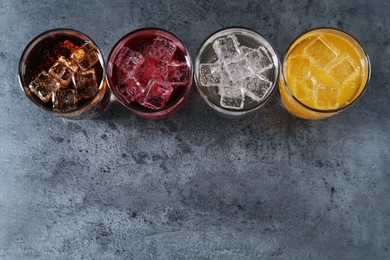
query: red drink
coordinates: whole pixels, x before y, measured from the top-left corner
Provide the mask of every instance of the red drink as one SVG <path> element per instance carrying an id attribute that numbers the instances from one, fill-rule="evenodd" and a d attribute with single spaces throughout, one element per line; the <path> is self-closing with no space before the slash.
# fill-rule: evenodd
<path id="1" fill-rule="evenodd" d="M 165 31 L 158 29 L 142 29 L 130 33 L 123 37 L 114 47 L 109 57 L 108 66 L 108 82 L 113 92 L 120 102 L 136 114 L 143 117 L 153 119 L 164 118 L 169 116 L 178 111 L 183 105 L 192 84 L 192 64 L 190 56 L 188 52 L 180 41 L 173 35 Z"/>

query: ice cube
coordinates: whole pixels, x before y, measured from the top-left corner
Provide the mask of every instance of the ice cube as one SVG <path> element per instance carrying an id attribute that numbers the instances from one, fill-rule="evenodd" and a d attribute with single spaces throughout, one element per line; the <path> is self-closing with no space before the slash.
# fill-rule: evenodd
<path id="1" fill-rule="evenodd" d="M 244 106 L 244 102 L 245 96 L 244 89 L 230 81 L 230 82 L 225 83 L 220 86 L 220 94 L 221 96 L 220 105 L 225 108 L 232 109 L 242 109 Z"/>
<path id="2" fill-rule="evenodd" d="M 317 107 L 323 109 L 334 109 L 338 108 L 339 93 L 339 89 L 337 87 L 329 86 L 321 86 L 321 85 L 317 87 L 317 89 L 316 94 L 317 92 L 316 105 Z"/>
<path id="3" fill-rule="evenodd" d="M 310 59 L 307 58 L 302 56 L 295 56 L 288 58 L 288 64 L 287 66 L 289 77 L 308 77 L 310 72 Z"/>
<path id="4" fill-rule="evenodd" d="M 137 100 L 143 92 L 143 89 L 140 83 L 135 80 L 135 79 L 130 77 L 125 81 L 115 86 L 115 88 L 118 94 L 120 99 L 128 104 L 130 104 Z"/>
<path id="5" fill-rule="evenodd" d="M 204 63 L 200 64 L 200 71 L 199 75 L 200 83 L 201 85 L 206 87 L 215 86 L 221 83 L 222 75 L 222 64 L 220 63 Z"/>
<path id="6" fill-rule="evenodd" d="M 52 96 L 52 92 L 56 90 L 60 85 L 60 83 L 46 72 L 42 71 L 29 85 L 30 90 L 44 102 L 48 102 L 51 98 Z"/>
<path id="7" fill-rule="evenodd" d="M 138 82 L 145 84 L 143 85 L 147 85 L 150 80 L 165 81 L 167 80 L 168 72 L 168 67 L 166 63 L 160 60 L 155 59 L 153 58 L 147 57 L 144 62 L 140 67 L 137 72 L 135 77 Z"/>
<path id="8" fill-rule="evenodd" d="M 320 36 L 313 40 L 313 42 L 308 45 L 305 49 L 305 53 L 311 58 L 311 60 L 318 64 L 321 68 L 325 67 L 339 55 L 339 51 L 328 43 L 327 42 L 325 37 Z"/>
<path id="9" fill-rule="evenodd" d="M 77 107 L 76 92 L 74 89 L 66 88 L 67 89 L 61 88 L 60 88 L 53 92 L 52 102 L 53 100 L 53 108 L 55 111 L 66 112 L 74 110 Z"/>
<path id="10" fill-rule="evenodd" d="M 257 74 L 255 74 L 247 83 L 245 87 L 246 89 L 246 95 L 252 99 L 258 102 L 264 100 L 264 99 L 271 90 L 272 84 L 269 80 L 262 76 Z"/>
<path id="11" fill-rule="evenodd" d="M 178 63 L 172 63 L 168 64 L 168 71 L 167 82 L 172 83 L 174 86 L 185 85 L 187 84 L 190 72 L 190 71 L 186 62 L 182 62 Z"/>
<path id="12" fill-rule="evenodd" d="M 215 52 L 219 59 L 219 60 L 224 61 L 236 58 L 237 57 L 241 54 L 239 47 L 239 44 L 235 35 L 229 35 L 227 36 L 221 37 L 217 39 L 213 42 L 213 48 Z"/>
<path id="13" fill-rule="evenodd" d="M 347 91 L 352 93 L 356 93 L 357 89 L 359 88 L 361 84 L 360 77 L 356 76 L 357 77 L 350 77 L 344 81 L 340 89 L 342 88 Z M 359 75 L 358 73 L 357 75 Z"/>
<path id="14" fill-rule="evenodd" d="M 239 57 L 241 58 L 236 60 L 230 61 L 231 62 L 225 64 L 226 70 L 229 76 L 232 81 L 238 81 L 250 78 L 254 75 L 254 72 L 250 66 L 249 67 L 248 60 L 244 57 Z"/>
<path id="15" fill-rule="evenodd" d="M 98 85 L 96 77 L 96 74 L 94 69 L 90 69 L 86 71 L 80 71 L 74 74 L 73 77 L 73 82 L 76 89 L 76 95 L 78 99 L 83 99 L 90 98 L 94 97 L 96 93 L 98 90 Z"/>
<path id="16" fill-rule="evenodd" d="M 77 71 L 78 67 L 67 59 L 65 57 L 61 56 L 58 60 L 49 70 L 49 74 L 61 83 L 61 85 L 65 87 L 68 86 L 72 79 L 73 74 Z"/>
<path id="17" fill-rule="evenodd" d="M 175 52 L 177 47 L 175 43 L 170 40 L 166 38 L 161 36 L 157 36 L 154 41 L 153 45 L 152 45 L 147 48 L 146 52 L 149 56 L 162 61 L 167 62 L 171 60 Z"/>
<path id="18" fill-rule="evenodd" d="M 144 63 L 145 59 L 142 54 L 131 50 L 131 49 L 127 47 L 123 47 L 118 54 L 115 61 L 115 65 L 117 66 L 116 74 L 117 73 L 118 80 L 120 83 L 125 81 L 129 78 L 134 78 L 136 75 L 137 71 L 141 66 Z"/>
<path id="19" fill-rule="evenodd" d="M 90 68 L 95 64 L 97 63 L 99 59 L 97 50 L 94 46 L 92 42 L 86 42 L 86 43 L 82 45 L 79 49 L 72 53 L 71 57 L 78 65 L 82 70 L 86 70 Z"/>
<path id="20" fill-rule="evenodd" d="M 252 69 L 254 71 L 257 73 L 261 73 L 273 67 L 273 65 L 272 61 L 267 54 L 265 49 L 261 48 L 258 48 L 260 49 L 250 51 L 245 54 L 245 58 L 247 59 L 247 62 Z"/>
<path id="21" fill-rule="evenodd" d="M 342 84 L 344 81 L 353 76 L 357 77 L 359 70 L 359 68 L 357 64 L 348 56 L 344 58 L 338 63 L 330 69 L 330 75 L 337 80 Z"/>
<path id="22" fill-rule="evenodd" d="M 135 75 L 135 71 L 140 67 L 145 60 L 141 53 L 136 52 L 127 47 L 123 47 L 118 54 L 115 61 L 115 64 L 120 71 L 124 74 L 129 75 L 125 77 L 127 78 L 129 76 Z"/>
<path id="23" fill-rule="evenodd" d="M 293 93 L 298 100 L 310 100 L 315 98 L 315 87 L 312 78 L 304 77 L 305 78 L 300 77 L 297 77 L 294 82 L 294 89 Z"/>
<path id="24" fill-rule="evenodd" d="M 245 54 L 255 50 L 255 49 L 250 48 L 246 46 L 240 46 L 240 49 L 239 47 L 241 54 L 244 54 L 245 56 Z"/>
<path id="25" fill-rule="evenodd" d="M 61 43 L 61 47 L 62 47 L 66 49 L 71 53 L 75 52 L 75 51 L 80 47 L 74 44 L 69 40 L 65 40 L 65 41 Z"/>
<path id="26" fill-rule="evenodd" d="M 167 103 L 173 91 L 172 85 L 166 82 L 151 80 L 146 87 L 146 88 L 143 94 L 143 99 L 141 103 L 144 106 L 151 109 L 155 110 L 163 108 Z"/>

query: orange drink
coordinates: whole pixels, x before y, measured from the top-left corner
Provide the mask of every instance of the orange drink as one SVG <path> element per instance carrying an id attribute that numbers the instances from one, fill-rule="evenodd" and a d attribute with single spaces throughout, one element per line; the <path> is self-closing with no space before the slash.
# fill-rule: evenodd
<path id="1" fill-rule="evenodd" d="M 367 55 L 359 43 L 351 36 L 346 33 L 336 29 L 326 28 L 322 28 L 309 31 L 298 37 L 291 45 L 287 51 L 283 63 L 282 74 L 280 78 L 279 87 L 283 103 L 289 112 L 298 117 L 306 119 L 322 119 L 335 115 L 346 108 L 357 100 L 363 92 L 368 82 L 370 75 L 370 63 Z"/>

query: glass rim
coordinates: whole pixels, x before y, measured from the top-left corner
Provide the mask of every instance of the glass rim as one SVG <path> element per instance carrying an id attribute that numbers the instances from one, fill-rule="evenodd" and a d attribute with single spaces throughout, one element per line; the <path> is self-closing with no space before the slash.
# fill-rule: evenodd
<path id="1" fill-rule="evenodd" d="M 74 113 L 82 109 L 87 107 L 94 102 L 99 93 L 103 87 L 106 76 L 106 69 L 105 62 L 103 54 L 97 44 L 87 35 L 75 29 L 69 28 L 54 28 L 40 33 L 31 40 L 27 44 L 22 53 L 19 60 L 18 71 L 18 76 L 19 84 L 22 90 L 28 98 L 30 100 L 36 105 L 50 112 L 60 115 L 65 115 Z M 56 111 L 41 104 L 32 99 L 26 92 L 23 84 L 24 80 L 22 78 L 22 62 L 26 57 L 28 51 L 31 51 L 30 47 L 35 43 L 37 43 L 40 38 L 51 35 L 57 33 L 64 33 L 65 36 L 67 31 L 70 31 L 80 35 L 86 38 L 87 40 L 92 42 L 99 53 L 99 61 L 102 68 L 102 78 L 100 81 L 98 90 L 94 96 L 90 101 L 83 105 L 73 110 L 69 111 Z"/>
<path id="2" fill-rule="evenodd" d="M 211 107 L 215 110 L 221 113 L 225 114 L 229 114 L 233 116 L 239 116 L 247 114 L 253 112 L 257 110 L 266 104 L 276 91 L 279 80 L 280 75 L 281 65 L 280 59 L 275 47 L 267 38 L 257 31 L 253 29 L 243 26 L 227 26 L 229 27 L 224 27 L 217 30 L 208 35 L 202 42 L 198 50 L 195 58 L 194 67 L 194 71 L 199 71 L 198 65 L 198 61 L 200 57 L 201 52 L 204 47 L 206 42 L 215 35 L 221 32 L 231 30 L 244 30 L 253 33 L 262 38 L 265 42 L 269 44 L 272 50 L 275 54 L 277 61 L 277 69 L 275 79 L 273 83 L 272 89 L 266 98 L 253 108 L 244 110 L 236 110 L 224 108 L 213 103 L 209 99 L 203 92 L 200 88 L 200 83 L 196 72 L 195 75 L 195 84 L 199 93 L 205 102 Z"/>
<path id="3" fill-rule="evenodd" d="M 131 31 L 122 36 L 113 46 L 111 49 L 107 59 L 107 72 L 106 76 L 108 85 L 114 95 L 120 104 L 121 104 L 125 107 L 131 111 L 139 115 L 140 114 L 148 115 L 159 114 L 165 111 L 170 109 L 174 106 L 183 102 L 189 94 L 192 85 L 193 77 L 193 62 L 190 53 L 186 47 L 181 39 L 175 34 L 165 29 L 160 28 L 156 27 L 142 27 L 144 28 L 139 28 Z M 111 86 L 112 86 L 108 71 L 111 69 L 110 65 L 110 61 L 118 45 L 131 35 L 141 32 L 145 32 L 148 31 L 159 31 L 167 34 L 174 37 L 182 46 L 186 53 L 185 57 L 187 57 L 186 62 L 188 64 L 190 71 L 190 76 L 188 82 L 185 86 L 186 89 L 177 101 L 169 105 L 157 110 L 152 110 L 147 108 L 141 109 L 135 108 L 137 107 L 130 106 L 121 100 Z"/>
<path id="4" fill-rule="evenodd" d="M 300 34 L 291 41 L 284 54 L 281 73 L 284 86 L 285 86 L 288 93 L 292 98 L 302 106 L 310 110 L 319 113 L 328 114 L 339 112 L 347 108 L 356 103 L 360 98 L 366 90 L 366 89 L 371 77 L 371 64 L 370 59 L 367 53 L 359 41 L 355 37 L 348 33 L 340 29 L 332 27 L 316 27 L 307 30 Z M 291 48 L 298 39 L 306 34 L 319 30 L 331 30 L 335 31 L 340 32 L 351 38 L 356 42 L 363 52 L 367 62 L 367 78 L 362 90 L 356 98 L 352 101 L 346 105 L 342 107 L 334 109 L 328 109 L 324 110 L 313 108 L 303 103 L 297 98 L 293 95 L 287 83 L 286 77 L 284 69 L 285 68 L 286 58 Z"/>

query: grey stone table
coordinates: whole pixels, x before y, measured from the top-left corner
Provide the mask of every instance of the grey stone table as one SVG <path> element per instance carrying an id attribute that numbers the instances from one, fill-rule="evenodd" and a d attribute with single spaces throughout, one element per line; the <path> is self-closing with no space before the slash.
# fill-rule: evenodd
<path id="1" fill-rule="evenodd" d="M 196 1 L 73 1 L 0 1 L 0 73 L 0 259 L 310 259 L 390 259 L 390 104 L 390 46 L 390 5 L 388 1 Z M 282 107 L 279 94 L 275 94 L 267 105 L 253 116 L 241 120 L 229 120 L 212 113 L 193 87 L 187 104 L 179 113 L 165 120 L 153 121 L 137 118 L 115 102 L 100 119 L 85 121 L 72 121 L 58 118 L 35 107 L 20 90 L 17 79 L 17 66 L 20 55 L 27 43 L 36 35 L 51 28 L 68 27 L 80 30 L 96 41 L 106 57 L 116 41 L 127 32 L 141 27 L 152 26 L 164 28 L 178 34 L 194 57 L 200 44 L 213 31 L 233 24 L 256 29 L 273 42 L 279 54 L 283 54 L 289 44 L 297 35 L 310 28 L 328 26 L 342 28 L 359 39 L 371 57 L 373 74 L 367 91 L 356 105 L 336 117 L 321 121 L 306 121 L 293 117 Z"/>

